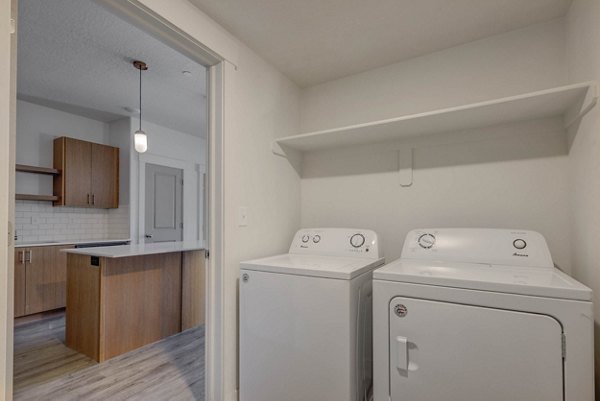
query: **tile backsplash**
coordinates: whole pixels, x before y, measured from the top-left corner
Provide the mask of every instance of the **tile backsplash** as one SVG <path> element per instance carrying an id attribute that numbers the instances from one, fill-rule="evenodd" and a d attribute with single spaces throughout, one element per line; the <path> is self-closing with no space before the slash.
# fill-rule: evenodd
<path id="1" fill-rule="evenodd" d="M 53 241 L 101 240 L 106 239 L 122 239 L 129 238 L 129 211 L 127 206 L 121 206 L 117 209 L 95 209 L 64 207 L 53 207 L 51 203 L 31 201 L 16 201 L 15 214 L 15 227 L 18 242 Z"/>

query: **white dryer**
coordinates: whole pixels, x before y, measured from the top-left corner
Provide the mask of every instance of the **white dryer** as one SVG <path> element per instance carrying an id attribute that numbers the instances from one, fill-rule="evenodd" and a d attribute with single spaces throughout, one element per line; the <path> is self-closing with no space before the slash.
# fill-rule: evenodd
<path id="1" fill-rule="evenodd" d="M 540 234 L 531 231 L 482 229 L 423 229 L 410 232 L 405 240 L 401 259 L 374 271 L 374 400 L 380 401 L 592 401 L 594 396 L 592 291 L 554 267 L 546 242 Z"/>
<path id="2" fill-rule="evenodd" d="M 240 401 L 364 401 L 372 382 L 372 271 L 384 263 L 376 233 L 370 230 L 325 228 L 327 229 L 302 229 L 296 233 L 288 254 L 242 262 L 240 274 L 240 352 L 239 359 Z"/>

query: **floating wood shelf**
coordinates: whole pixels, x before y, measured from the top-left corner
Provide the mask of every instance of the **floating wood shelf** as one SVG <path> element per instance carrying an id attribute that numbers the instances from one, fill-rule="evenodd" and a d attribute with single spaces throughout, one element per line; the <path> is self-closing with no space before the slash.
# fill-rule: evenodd
<path id="1" fill-rule="evenodd" d="M 286 157 L 301 155 L 304 152 L 341 147 L 370 144 L 395 140 L 411 137 L 480 128 L 502 124 L 559 116 L 563 118 L 565 127 L 569 127 L 594 107 L 598 98 L 595 82 L 586 82 L 482 102 L 461 106 L 443 109 L 361 124 L 285 137 L 274 141 L 272 150 L 275 154 Z"/>
<path id="2" fill-rule="evenodd" d="M 16 194 L 15 196 L 16 200 L 20 200 L 41 201 L 56 201 L 58 200 L 58 196 L 48 195 L 44 195 L 24 194 Z"/>
<path id="3" fill-rule="evenodd" d="M 24 172 L 37 174 L 58 175 L 60 174 L 60 171 L 56 169 L 43 167 L 33 166 L 20 164 L 16 164 L 16 171 L 20 172 Z"/>

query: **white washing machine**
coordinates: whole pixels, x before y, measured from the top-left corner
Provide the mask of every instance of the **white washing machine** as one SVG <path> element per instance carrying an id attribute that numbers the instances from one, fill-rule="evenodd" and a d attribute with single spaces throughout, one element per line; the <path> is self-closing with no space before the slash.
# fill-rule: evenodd
<path id="1" fill-rule="evenodd" d="M 372 330 L 372 271 L 384 263 L 376 233 L 370 230 L 326 228 L 322 229 L 303 229 L 297 232 L 290 247 L 290 253 L 241 263 L 239 316 L 240 322 L 240 365 L 239 380 L 241 401 L 363 401 L 371 386 L 372 358 L 371 336 Z"/>
<path id="2" fill-rule="evenodd" d="M 482 229 L 424 229 L 410 232 L 405 241 L 401 258 L 374 272 L 374 400 L 380 401 L 592 401 L 594 396 L 592 291 L 554 267 L 546 242 L 540 234 L 530 231 Z"/>

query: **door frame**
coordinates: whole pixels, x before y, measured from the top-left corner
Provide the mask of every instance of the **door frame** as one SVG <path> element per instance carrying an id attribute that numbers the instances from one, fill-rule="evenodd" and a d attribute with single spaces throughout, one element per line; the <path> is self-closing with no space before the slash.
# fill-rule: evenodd
<path id="1" fill-rule="evenodd" d="M 227 60 L 175 26 L 137 0 L 94 0 L 133 24 L 208 68 L 208 128 L 207 205 L 208 211 L 207 266 L 207 289 L 205 373 L 206 396 L 209 401 L 223 399 L 225 392 L 224 350 L 225 336 L 223 310 L 226 289 L 222 269 L 224 257 L 224 121 L 225 89 L 224 78 Z M 0 269 L 0 400 L 12 401 L 13 385 L 14 255 L 14 227 L 16 108 L 16 55 L 17 47 L 15 29 L 18 8 L 17 0 L 0 1 L 0 94 L 0 190 L 0 259 L 7 268 Z"/>
<path id="2" fill-rule="evenodd" d="M 13 332 L 14 310 L 14 231 L 15 179 L 16 109 L 16 56 L 17 46 L 15 30 L 17 18 L 17 0 L 0 1 L 0 176 L 0 261 L 0 327 L 0 400 L 12 400 L 13 384 Z"/>

